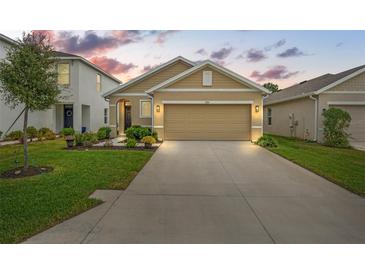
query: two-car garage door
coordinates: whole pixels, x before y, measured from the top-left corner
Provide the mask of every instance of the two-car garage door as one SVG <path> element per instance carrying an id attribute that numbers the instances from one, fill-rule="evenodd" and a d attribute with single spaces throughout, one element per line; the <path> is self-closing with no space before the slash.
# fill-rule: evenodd
<path id="1" fill-rule="evenodd" d="M 365 141 L 365 105 L 333 105 L 333 107 L 340 108 L 348 112 L 351 116 L 352 120 L 348 131 L 351 135 L 351 139 L 349 140 L 358 141 Z"/>
<path id="2" fill-rule="evenodd" d="M 250 140 L 251 124 L 251 105 L 217 105 L 212 104 L 207 105 L 199 104 L 166 104 L 164 107 L 164 117 L 165 139 L 168 140 Z"/>

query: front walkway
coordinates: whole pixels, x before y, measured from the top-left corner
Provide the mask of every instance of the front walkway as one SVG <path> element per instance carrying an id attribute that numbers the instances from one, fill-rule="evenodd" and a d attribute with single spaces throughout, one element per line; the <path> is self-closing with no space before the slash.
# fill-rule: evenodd
<path id="1" fill-rule="evenodd" d="M 26 242 L 33 243 L 69 242 L 81 243 L 365 243 L 365 200 L 310 172 L 270 152 L 248 142 L 171 142 L 164 142 L 151 159 L 130 185 L 126 191 L 110 201 L 93 220 L 92 226 L 87 212 L 36 236 Z M 81 230 L 82 234 L 77 237 L 64 237 Z"/>
<path id="2" fill-rule="evenodd" d="M 350 142 L 351 146 L 356 149 L 359 150 L 365 151 L 365 142 Z"/>

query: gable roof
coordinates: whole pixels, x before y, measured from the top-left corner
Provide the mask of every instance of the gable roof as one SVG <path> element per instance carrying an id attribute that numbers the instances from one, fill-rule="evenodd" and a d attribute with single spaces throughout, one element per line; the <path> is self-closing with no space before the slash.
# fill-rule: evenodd
<path id="1" fill-rule="evenodd" d="M 308 96 L 321 93 L 345 81 L 350 79 L 363 72 L 365 72 L 365 64 L 336 74 L 330 74 L 328 73 L 312 79 L 307 81 L 302 82 L 284 89 L 278 92 L 273 93 L 268 97 L 264 99 L 264 104 L 269 104 L 287 101 Z"/>
<path id="2" fill-rule="evenodd" d="M 92 63 L 86 59 L 78 55 L 62 52 L 58 51 L 54 51 L 55 54 L 57 59 L 62 60 L 78 60 L 93 68 L 94 69 L 120 84 L 122 83 L 122 81 L 105 71 L 98 66 Z"/>
<path id="3" fill-rule="evenodd" d="M 14 40 L 0 33 L 0 40 L 2 40 L 10 44 L 15 45 L 17 42 Z"/>
<path id="4" fill-rule="evenodd" d="M 141 81 L 154 74 L 172 64 L 176 62 L 181 61 L 188 64 L 192 66 L 193 66 L 197 65 L 195 63 L 181 56 L 178 56 L 156 67 L 137 77 L 111 90 L 106 92 L 101 96 L 106 97 L 116 92 L 118 92 L 136 83 Z"/>
<path id="5" fill-rule="evenodd" d="M 165 81 L 153 87 L 146 91 L 146 92 L 150 94 L 159 89 L 183 79 L 197 71 L 207 65 L 211 66 L 222 73 L 235 80 L 244 84 L 247 84 L 258 89 L 259 90 L 265 93 L 270 94 L 271 92 L 265 88 L 246 78 L 213 62 L 210 60 L 206 60 L 191 68 Z"/>
<path id="6" fill-rule="evenodd" d="M 96 65 L 94 64 L 82 57 L 77 55 L 63 52 L 58 51 L 54 51 L 55 55 L 57 59 L 70 60 L 68 59 L 78 60 L 82 61 L 82 62 L 98 71 L 106 76 L 119 83 L 122 83 L 119 79 L 108 73 Z M 0 40 L 2 40 L 7 42 L 10 44 L 14 45 L 18 43 L 18 42 L 0 33 Z"/>

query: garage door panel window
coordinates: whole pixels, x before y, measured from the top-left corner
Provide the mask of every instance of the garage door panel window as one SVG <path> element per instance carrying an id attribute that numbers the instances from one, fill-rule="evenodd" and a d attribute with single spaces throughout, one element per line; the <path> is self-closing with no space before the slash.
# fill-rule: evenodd
<path id="1" fill-rule="evenodd" d="M 140 100 L 140 118 L 151 118 L 152 116 L 152 104 L 151 100 Z"/>

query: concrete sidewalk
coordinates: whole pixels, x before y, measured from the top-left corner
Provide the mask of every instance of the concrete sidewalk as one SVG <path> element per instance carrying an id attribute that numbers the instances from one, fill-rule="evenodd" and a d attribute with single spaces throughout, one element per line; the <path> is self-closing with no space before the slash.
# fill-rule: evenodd
<path id="1" fill-rule="evenodd" d="M 248 142 L 171 142 L 164 142 L 124 193 L 113 200 L 96 219 L 89 211 L 68 221 L 70 225 L 61 224 L 28 240 L 33 243 L 59 242 L 59 237 L 64 239 L 70 234 L 81 230 L 77 228 L 89 218 L 95 221 L 76 237 L 70 237 L 68 242 L 81 243 L 365 243 L 365 200 L 314 174 L 268 151 Z"/>

